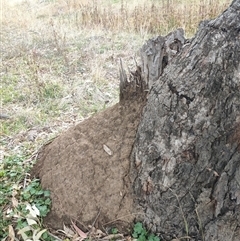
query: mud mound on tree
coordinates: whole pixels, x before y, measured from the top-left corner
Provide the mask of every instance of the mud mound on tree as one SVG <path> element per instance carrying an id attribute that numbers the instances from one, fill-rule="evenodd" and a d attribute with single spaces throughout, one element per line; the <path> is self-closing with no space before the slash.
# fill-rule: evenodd
<path id="1" fill-rule="evenodd" d="M 51 143 L 47 145 L 39 152 L 38 160 L 32 171 L 32 174 L 41 178 L 41 185 L 51 191 L 52 205 L 52 209 L 45 221 L 54 228 L 58 228 L 62 227 L 63 222 L 69 223 L 70 219 L 81 221 L 83 223 L 91 223 L 97 216 L 100 211 L 98 219 L 99 224 L 103 225 L 110 221 L 116 220 L 120 220 L 124 222 L 132 221 L 134 217 L 132 214 L 132 201 L 129 182 L 127 175 L 129 170 L 129 162 L 128 158 L 132 148 L 142 109 L 145 103 L 146 95 L 142 85 L 137 87 L 134 81 L 130 83 L 126 82 L 123 87 L 126 92 L 122 93 L 122 97 L 120 103 L 97 114 L 72 128 L 57 138 Z M 126 94 L 131 92 L 131 96 Z"/>

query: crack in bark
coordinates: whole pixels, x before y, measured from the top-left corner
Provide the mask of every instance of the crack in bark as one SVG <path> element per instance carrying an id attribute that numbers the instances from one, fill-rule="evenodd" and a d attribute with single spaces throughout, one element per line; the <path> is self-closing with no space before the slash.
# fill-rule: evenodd
<path id="1" fill-rule="evenodd" d="M 168 86 L 171 92 L 181 99 L 184 98 L 186 99 L 186 104 L 189 105 L 195 98 L 196 97 L 192 97 L 192 98 L 184 94 L 179 94 L 179 90 L 178 92 L 176 86 L 172 85 L 172 83 L 168 83 Z"/>

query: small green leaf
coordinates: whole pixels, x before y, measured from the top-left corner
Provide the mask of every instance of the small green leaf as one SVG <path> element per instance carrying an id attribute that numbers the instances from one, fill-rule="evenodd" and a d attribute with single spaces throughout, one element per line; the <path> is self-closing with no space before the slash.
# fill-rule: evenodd
<path id="1" fill-rule="evenodd" d="M 49 198 L 47 198 L 44 203 L 47 205 L 50 205 L 51 203 L 51 199 Z"/>
<path id="2" fill-rule="evenodd" d="M 140 241 L 146 241 L 147 240 L 145 235 L 146 234 L 142 233 L 141 234 L 138 238 L 137 240 Z"/>
<path id="3" fill-rule="evenodd" d="M 153 234 L 149 234 L 147 230 L 143 227 L 142 223 L 138 222 L 137 222 L 134 227 L 132 237 L 136 239 L 138 240 L 136 241 L 160 241 L 159 237 L 158 237 Z"/>
<path id="4" fill-rule="evenodd" d="M 0 177 L 4 177 L 5 176 L 5 172 L 6 171 L 2 170 L 0 172 Z"/>
<path id="5" fill-rule="evenodd" d="M 46 190 L 45 192 L 44 190 L 44 196 L 46 197 L 50 197 L 50 191 Z"/>
<path id="6" fill-rule="evenodd" d="M 117 234 L 118 233 L 118 229 L 116 228 L 112 228 L 111 231 L 112 234 Z"/>
<path id="7" fill-rule="evenodd" d="M 151 234 L 150 236 L 149 234 L 148 241 L 160 241 L 159 237 L 158 237 L 153 234 Z"/>
<path id="8" fill-rule="evenodd" d="M 156 236 L 155 235 L 154 241 L 160 241 L 160 238 Z"/>
<path id="9" fill-rule="evenodd" d="M 48 207 L 44 205 L 45 206 L 42 206 L 36 205 L 39 210 L 42 217 L 45 217 L 49 211 Z"/>
<path id="10" fill-rule="evenodd" d="M 43 190 L 40 190 L 36 192 L 36 195 L 40 195 L 39 196 L 45 193 L 44 192 Z"/>
<path id="11" fill-rule="evenodd" d="M 29 200 L 31 196 L 31 194 L 29 193 L 23 193 L 22 196 L 24 200 Z"/>
<path id="12" fill-rule="evenodd" d="M 138 234 L 134 232 L 132 235 L 133 238 L 138 238 L 139 235 Z"/>
<path id="13" fill-rule="evenodd" d="M 134 227 L 134 232 L 138 234 L 141 234 L 143 230 L 143 228 L 142 224 L 143 223 L 137 222 Z"/>
<path id="14" fill-rule="evenodd" d="M 42 235 L 42 239 L 45 240 L 48 238 L 48 233 L 46 232 L 45 231 Z"/>

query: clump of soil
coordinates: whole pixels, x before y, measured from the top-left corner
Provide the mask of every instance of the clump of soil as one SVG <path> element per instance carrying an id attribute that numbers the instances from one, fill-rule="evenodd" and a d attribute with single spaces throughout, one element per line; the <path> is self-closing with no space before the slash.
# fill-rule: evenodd
<path id="1" fill-rule="evenodd" d="M 140 119 L 143 107 L 146 101 L 145 83 L 139 81 L 141 78 L 141 74 L 138 69 L 133 77 L 132 81 L 121 82 L 120 88 L 121 90 L 119 103 L 97 114 L 73 127 L 50 143 L 46 145 L 40 150 L 37 162 L 32 171 L 32 175 L 40 178 L 42 187 L 51 191 L 52 207 L 51 211 L 45 220 L 47 224 L 54 228 L 62 228 L 63 223 L 70 223 L 71 220 L 77 220 L 85 224 L 92 224 L 98 215 L 95 225 L 100 228 L 113 225 L 116 226 L 127 227 L 129 222 L 132 222 L 134 218 L 133 207 L 133 199 L 131 193 L 131 184 L 128 177 L 129 169 L 129 159 Z"/>

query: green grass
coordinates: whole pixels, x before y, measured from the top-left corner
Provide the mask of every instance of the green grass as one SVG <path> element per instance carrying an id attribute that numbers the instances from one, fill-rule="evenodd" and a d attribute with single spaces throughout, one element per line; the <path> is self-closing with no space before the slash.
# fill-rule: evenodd
<path id="1" fill-rule="evenodd" d="M 42 240 L 51 240 L 47 233 L 40 233 L 44 229 L 42 225 L 42 219 L 46 214 L 50 206 L 49 193 L 41 188 L 38 180 L 31 180 L 28 173 L 33 161 L 30 157 L 48 140 L 91 115 L 118 102 L 119 62 L 121 58 L 125 66 L 135 69 L 135 59 L 140 63 L 138 50 L 148 38 L 161 34 L 165 34 L 178 27 L 184 27 L 187 36 L 193 36 L 200 20 L 214 17 L 225 9 L 231 1 L 227 0 L 215 1 L 211 0 L 169 0 L 165 1 L 149 0 L 85 0 L 77 1 L 73 0 L 31 1 L 9 6 L 10 0 L 3 0 L 1 6 L 1 33 L 0 98 L 0 114 L 8 115 L 9 119 L 0 119 L 0 210 L 0 237 L 7 237 L 12 228 L 16 235 L 19 230 L 28 227 L 26 233 L 31 236 L 35 232 L 41 234 Z M 31 208 L 34 203 L 41 213 L 38 217 L 35 225 L 29 225 L 26 218 L 29 213 L 26 208 L 28 202 Z M 154 241 L 154 236 L 150 236 L 142 230 L 138 235 L 139 240 L 141 236 L 147 241 Z"/>

